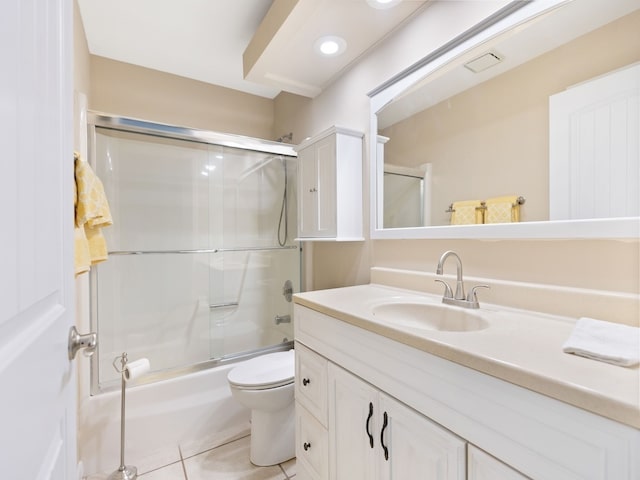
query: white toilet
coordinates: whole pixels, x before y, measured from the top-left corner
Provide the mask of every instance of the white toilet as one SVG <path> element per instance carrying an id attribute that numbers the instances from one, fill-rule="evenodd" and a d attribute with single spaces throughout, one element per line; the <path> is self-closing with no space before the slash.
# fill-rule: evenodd
<path id="1" fill-rule="evenodd" d="M 246 361 L 231 370 L 228 375 L 228 379 L 233 397 L 242 404 L 251 409 L 251 426 L 250 459 L 253 464 L 260 466 L 276 465 L 295 457 L 295 420 L 294 397 L 294 376 L 295 370 L 294 349 L 288 351 L 266 354 Z"/>

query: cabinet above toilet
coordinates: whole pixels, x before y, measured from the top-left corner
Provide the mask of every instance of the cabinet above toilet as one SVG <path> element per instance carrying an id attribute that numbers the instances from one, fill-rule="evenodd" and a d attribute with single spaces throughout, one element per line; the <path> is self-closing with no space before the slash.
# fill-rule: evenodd
<path id="1" fill-rule="evenodd" d="M 341 127 L 334 126 L 300 143 L 297 148 L 299 164 L 298 173 L 298 241 L 363 241 L 363 190 L 362 185 L 363 133 Z"/>

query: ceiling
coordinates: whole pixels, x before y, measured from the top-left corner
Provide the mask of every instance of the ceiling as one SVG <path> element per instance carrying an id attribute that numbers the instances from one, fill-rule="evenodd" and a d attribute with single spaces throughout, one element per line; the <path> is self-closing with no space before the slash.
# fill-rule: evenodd
<path id="1" fill-rule="evenodd" d="M 281 90 L 314 98 L 371 48 L 427 4 L 430 0 L 392 0 L 392 8 L 381 9 L 370 6 L 374 0 L 114 0 L 106 1 L 78 0 L 89 49 L 91 54 L 273 99 Z M 347 48 L 341 55 L 324 59 L 314 51 L 314 44 L 321 35 L 338 35 L 346 40 Z"/>

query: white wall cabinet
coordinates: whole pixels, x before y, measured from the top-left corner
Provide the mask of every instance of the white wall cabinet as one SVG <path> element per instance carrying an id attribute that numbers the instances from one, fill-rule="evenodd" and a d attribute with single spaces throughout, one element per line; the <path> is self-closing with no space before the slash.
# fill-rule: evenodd
<path id="1" fill-rule="evenodd" d="M 430 354 L 300 305 L 294 306 L 296 353 L 296 403 L 300 434 L 297 438 L 298 476 L 299 480 L 414 480 L 418 479 L 493 480 L 638 480 L 640 437 L 638 430 Z M 316 412 L 310 416 L 308 407 Z"/>
<path id="2" fill-rule="evenodd" d="M 339 127 L 333 127 L 303 142 L 296 148 L 298 155 L 298 240 L 335 240 L 348 241 L 363 240 L 363 225 L 362 170 L 363 155 L 362 151 L 363 133 Z"/>

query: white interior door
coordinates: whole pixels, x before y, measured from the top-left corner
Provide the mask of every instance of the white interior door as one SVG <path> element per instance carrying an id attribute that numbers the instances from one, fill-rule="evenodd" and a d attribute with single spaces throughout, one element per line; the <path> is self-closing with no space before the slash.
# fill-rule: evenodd
<path id="1" fill-rule="evenodd" d="M 550 97 L 550 123 L 549 127 L 550 153 L 550 220 L 622 217 L 640 216 L 640 62 L 632 65 L 575 86 Z"/>
<path id="2" fill-rule="evenodd" d="M 75 407 L 76 371 L 67 356 L 67 341 L 69 329 L 74 320 L 73 235 L 72 66 L 72 0 L 4 0 L 0 7 L 0 234 L 0 460 L 3 478 L 15 480 L 76 479 Z"/>

